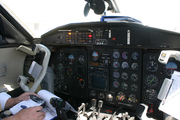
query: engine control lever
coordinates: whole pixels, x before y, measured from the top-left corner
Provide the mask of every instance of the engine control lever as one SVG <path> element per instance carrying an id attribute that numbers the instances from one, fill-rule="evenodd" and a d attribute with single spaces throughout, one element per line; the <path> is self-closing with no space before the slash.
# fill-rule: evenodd
<path id="1" fill-rule="evenodd" d="M 96 105 L 96 99 L 92 99 L 92 107 L 93 111 L 92 115 L 93 119 L 95 117 Z"/>
<path id="2" fill-rule="evenodd" d="M 91 104 L 92 104 L 92 108 L 91 106 L 93 113 L 92 111 L 92 116 L 88 119 L 91 120 L 96 120 L 95 111 L 96 113 L 96 99 L 92 99 Z"/>
<path id="3" fill-rule="evenodd" d="M 99 100 L 98 105 L 98 113 L 97 120 L 99 119 L 100 111 L 103 105 L 103 101 L 101 100 Z"/>
<path id="4" fill-rule="evenodd" d="M 112 116 L 111 116 L 109 120 L 113 120 L 114 117 L 116 113 L 116 111 L 115 111 Z"/>

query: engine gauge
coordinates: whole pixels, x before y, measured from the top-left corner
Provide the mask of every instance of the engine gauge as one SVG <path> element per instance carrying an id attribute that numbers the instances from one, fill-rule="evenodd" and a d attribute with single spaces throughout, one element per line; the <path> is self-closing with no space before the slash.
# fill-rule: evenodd
<path id="1" fill-rule="evenodd" d="M 131 68 L 132 70 L 137 71 L 138 69 L 138 64 L 136 63 L 132 63 Z"/>
<path id="2" fill-rule="evenodd" d="M 123 101 L 125 98 L 125 96 L 123 92 L 118 92 L 116 96 L 116 100 L 119 101 Z"/>
<path id="3" fill-rule="evenodd" d="M 156 72 L 158 69 L 158 63 L 154 61 L 149 61 L 146 66 L 146 69 L 151 72 Z"/>
<path id="4" fill-rule="evenodd" d="M 98 53 L 99 52 L 93 51 L 92 56 L 92 60 L 97 61 L 99 56 Z"/>
<path id="5" fill-rule="evenodd" d="M 120 57 L 120 53 L 118 51 L 114 51 L 113 53 L 113 57 L 116 59 L 118 59 Z"/>
<path id="6" fill-rule="evenodd" d="M 137 52 L 133 52 L 131 55 L 131 57 L 133 60 L 137 60 L 139 58 L 139 54 Z"/>
<path id="7" fill-rule="evenodd" d="M 73 64 L 75 59 L 73 54 L 71 54 L 68 56 L 68 60 L 69 64 Z"/>
<path id="8" fill-rule="evenodd" d="M 113 72 L 113 77 L 115 78 L 119 78 L 120 74 L 119 72 Z"/>
<path id="9" fill-rule="evenodd" d="M 61 74 L 64 70 L 64 67 L 62 63 L 61 62 L 58 66 L 58 70 Z"/>
<path id="10" fill-rule="evenodd" d="M 135 84 L 131 84 L 131 86 L 130 86 L 132 91 L 137 91 L 138 90 L 138 86 Z"/>
<path id="11" fill-rule="evenodd" d="M 119 68 L 120 66 L 119 62 L 115 61 L 113 63 L 113 67 L 115 68 Z"/>
<path id="12" fill-rule="evenodd" d="M 131 76 L 131 80 L 133 81 L 137 81 L 138 79 L 138 75 L 134 73 L 132 73 Z"/>
<path id="13" fill-rule="evenodd" d="M 146 101 L 151 101 L 151 102 L 156 100 L 157 98 L 157 92 L 153 89 L 147 89 L 145 92 L 145 96 L 146 100 L 145 98 Z"/>
<path id="14" fill-rule="evenodd" d="M 127 52 L 123 52 L 122 54 L 122 58 L 125 60 L 129 59 L 128 58 L 127 54 L 129 53 Z"/>
<path id="15" fill-rule="evenodd" d="M 116 88 L 117 88 L 121 85 L 120 84 L 118 81 L 114 81 L 113 83 L 113 87 Z"/>
<path id="16" fill-rule="evenodd" d="M 123 62 L 121 66 L 122 66 L 122 70 L 123 69 L 129 68 L 129 64 L 127 62 Z"/>
<path id="17" fill-rule="evenodd" d="M 132 94 L 130 94 L 128 98 L 128 102 L 130 103 L 134 103 L 138 102 L 137 97 L 136 99 L 136 95 Z"/>
<path id="18" fill-rule="evenodd" d="M 127 90 L 128 88 L 128 84 L 124 82 L 122 82 L 121 87 L 122 89 Z"/>
<path id="19" fill-rule="evenodd" d="M 145 83 L 147 86 L 152 88 L 157 86 L 159 81 L 157 77 L 155 75 L 151 74 L 149 75 L 147 75 L 145 79 Z"/>
<path id="20" fill-rule="evenodd" d="M 124 71 L 121 75 L 121 78 L 125 80 L 129 79 L 128 78 L 128 74 L 125 72 Z"/>

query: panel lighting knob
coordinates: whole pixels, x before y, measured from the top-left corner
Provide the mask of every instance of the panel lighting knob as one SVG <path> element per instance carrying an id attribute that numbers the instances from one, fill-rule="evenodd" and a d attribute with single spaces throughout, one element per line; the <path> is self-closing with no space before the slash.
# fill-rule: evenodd
<path id="1" fill-rule="evenodd" d="M 110 102 L 111 101 L 113 101 L 113 97 L 112 94 L 107 94 L 106 96 L 106 100 Z"/>

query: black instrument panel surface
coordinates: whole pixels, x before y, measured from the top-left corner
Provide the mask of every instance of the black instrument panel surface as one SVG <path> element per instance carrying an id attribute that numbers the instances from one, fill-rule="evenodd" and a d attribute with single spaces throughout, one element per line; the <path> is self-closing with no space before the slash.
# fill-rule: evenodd
<path id="1" fill-rule="evenodd" d="M 158 62 L 158 58 L 161 50 L 175 49 L 178 50 L 180 45 L 179 44 L 180 34 L 175 33 L 153 28 L 147 27 L 139 24 L 129 23 L 107 23 L 104 22 L 100 23 L 93 23 L 71 24 L 57 28 L 47 33 L 42 36 L 42 43 L 53 48 L 52 51 L 53 54 L 50 61 L 50 66 L 54 69 L 55 77 L 55 91 L 61 93 L 80 98 L 86 99 L 90 99 L 94 98 L 103 100 L 105 104 L 112 106 L 120 107 L 135 110 L 140 103 L 148 104 L 150 109 L 148 111 L 149 114 L 155 114 L 151 111 L 158 111 L 157 107 L 159 103 L 157 96 L 164 79 L 170 77 L 174 70 L 180 71 L 179 67 L 180 63 L 174 59 L 170 57 L 168 64 L 164 65 Z"/>

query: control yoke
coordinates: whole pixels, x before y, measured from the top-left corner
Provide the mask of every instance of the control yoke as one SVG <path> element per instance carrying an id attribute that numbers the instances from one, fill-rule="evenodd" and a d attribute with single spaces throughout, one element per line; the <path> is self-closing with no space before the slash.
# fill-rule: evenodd
<path id="1" fill-rule="evenodd" d="M 35 54 L 41 52 L 39 51 L 45 52 L 44 58 L 43 59 L 42 68 L 39 75 L 38 76 L 36 80 L 35 78 L 35 81 L 32 87 L 30 88 L 27 86 L 26 85 L 28 79 L 25 77 L 20 75 L 18 78 L 18 80 L 17 80 L 22 89 L 27 92 L 35 92 L 38 87 L 43 79 L 46 73 L 50 57 L 51 54 L 48 48 L 41 44 L 36 44 L 35 47 L 34 51 L 33 51 L 29 48 L 25 46 L 22 45 L 17 48 L 17 50 L 18 50 L 27 54 L 32 55 L 37 55 Z"/>
<path id="2" fill-rule="evenodd" d="M 178 61 L 180 61 L 180 52 L 179 51 L 171 50 L 163 50 L 163 52 L 162 50 L 158 59 L 159 62 L 164 64 L 168 64 L 167 63 L 170 57 L 172 57 L 176 59 Z"/>

